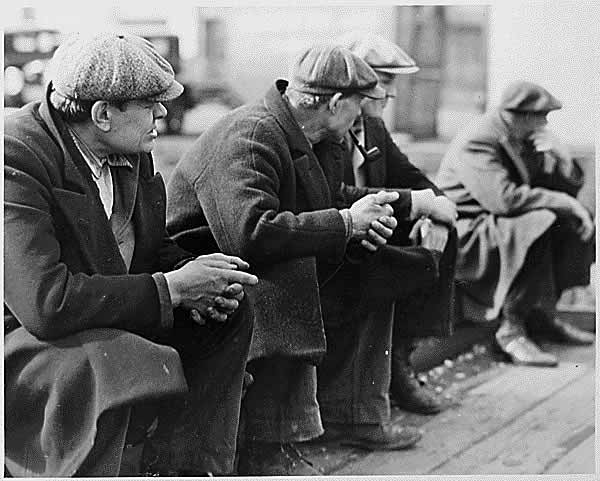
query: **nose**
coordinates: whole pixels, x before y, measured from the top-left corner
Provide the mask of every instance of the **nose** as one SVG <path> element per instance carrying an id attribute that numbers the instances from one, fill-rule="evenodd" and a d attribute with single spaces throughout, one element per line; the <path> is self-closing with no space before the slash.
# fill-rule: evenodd
<path id="1" fill-rule="evenodd" d="M 167 110 L 165 106 L 160 102 L 156 102 L 154 108 L 154 112 L 153 112 L 155 120 L 156 119 L 161 119 L 165 117 L 166 117 L 168 111 Z"/>

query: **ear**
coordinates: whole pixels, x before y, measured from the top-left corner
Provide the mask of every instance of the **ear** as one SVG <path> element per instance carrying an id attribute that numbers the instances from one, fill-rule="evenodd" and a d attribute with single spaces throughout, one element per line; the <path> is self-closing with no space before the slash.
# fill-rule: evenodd
<path id="1" fill-rule="evenodd" d="M 328 107 L 331 113 L 335 115 L 337 107 L 343 95 L 341 92 L 336 92 L 331 98 L 328 104 Z"/>
<path id="2" fill-rule="evenodd" d="M 102 100 L 94 102 L 91 109 L 91 120 L 95 126 L 104 132 L 108 132 L 111 128 L 111 119 L 112 113 L 109 108 L 109 102 Z"/>

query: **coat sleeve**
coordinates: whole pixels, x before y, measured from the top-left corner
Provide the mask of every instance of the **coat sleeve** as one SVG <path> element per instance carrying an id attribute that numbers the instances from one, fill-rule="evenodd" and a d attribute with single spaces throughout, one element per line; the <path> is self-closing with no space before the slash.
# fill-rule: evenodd
<path id="1" fill-rule="evenodd" d="M 506 216 L 517 215 L 536 209 L 548 209 L 563 214 L 570 214 L 572 210 L 572 201 L 567 194 L 541 187 L 532 187 L 527 184 L 518 184 L 512 179 L 507 167 L 502 164 L 499 150 L 501 146 L 485 139 L 475 139 L 466 142 L 460 151 L 455 167 L 459 178 L 465 187 L 484 209 L 494 214 Z"/>
<path id="2" fill-rule="evenodd" d="M 333 208 L 297 213 L 281 209 L 280 190 L 288 193 L 301 187 L 289 184 L 293 167 L 286 151 L 286 142 L 283 134 L 266 119 L 261 119 L 246 130 L 224 135 L 222 141 L 227 144 L 227 149 L 219 159 L 211 159 L 209 164 L 194 182 L 194 188 L 210 227 L 220 247 L 224 252 L 242 257 L 252 265 L 264 265 L 296 258 L 314 256 L 336 259 L 343 258 L 346 246 L 345 225 L 338 209 Z"/>
<path id="3" fill-rule="evenodd" d="M 104 327 L 111 327 L 134 331 L 153 329 L 160 326 L 161 313 L 156 284 L 150 274 L 122 275 L 109 276 L 71 272 L 66 264 L 62 261 L 61 248 L 57 235 L 51 184 L 48 174 L 37 154 L 16 138 L 6 136 L 5 141 L 4 242 L 5 304 L 26 329 L 40 339 L 57 339 L 85 329 Z"/>

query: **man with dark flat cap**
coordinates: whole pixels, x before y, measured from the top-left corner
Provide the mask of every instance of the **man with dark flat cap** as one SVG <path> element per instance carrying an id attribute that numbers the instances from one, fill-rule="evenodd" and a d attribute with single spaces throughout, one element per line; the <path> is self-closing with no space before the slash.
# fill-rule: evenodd
<path id="1" fill-rule="evenodd" d="M 529 335 L 536 326 L 540 334 L 560 342 L 579 344 L 593 344 L 594 335 L 581 330 L 557 318 L 555 306 L 562 291 L 570 287 L 589 284 L 589 270 L 594 258 L 594 224 L 591 213 L 575 198 L 584 181 L 580 165 L 547 126 L 547 113 L 561 108 L 562 104 L 544 88 L 531 82 L 519 81 L 507 87 L 502 95 L 499 107 L 485 114 L 466 127 L 452 142 L 441 164 L 436 183 L 457 204 L 460 218 L 457 223 L 459 246 L 456 277 L 465 315 L 480 320 L 501 320 L 496 336 L 497 344 L 515 364 L 555 366 L 558 362 L 556 357 L 541 350 Z"/>
<path id="2" fill-rule="evenodd" d="M 424 220 L 401 222 L 395 231 L 394 239 L 385 246 L 403 261 L 399 268 L 400 275 L 406 280 L 403 297 L 377 314 L 394 319 L 390 395 L 400 408 L 423 414 L 433 414 L 442 410 L 442 403 L 436 394 L 418 381 L 410 363 L 410 355 L 415 347 L 414 339 L 418 337 L 451 335 L 453 327 L 453 302 L 454 268 L 456 253 L 456 233 L 452 226 L 426 220 L 427 236 L 412 237 Z M 420 70 L 414 60 L 397 45 L 378 35 L 359 31 L 351 31 L 337 38 L 335 42 L 349 49 L 371 66 L 377 75 L 379 84 L 386 92 L 386 98 L 379 100 L 365 99 L 361 106 L 361 113 L 351 130 L 367 151 L 377 146 L 380 154 L 367 160 L 348 137 L 349 153 L 346 159 L 344 182 L 348 185 L 393 188 L 427 189 L 439 197 L 438 202 L 452 203 L 444 198 L 442 192 L 416 167 L 412 164 L 393 141 L 382 119 L 383 111 L 389 98 L 395 98 L 399 76 Z M 319 399 L 323 410 L 327 404 L 326 393 L 322 393 Z"/>
<path id="3" fill-rule="evenodd" d="M 358 115 L 362 98 L 384 98 L 371 67 L 347 50 L 329 44 L 307 48 L 293 63 L 290 81 L 278 80 L 262 100 L 231 112 L 204 133 L 176 167 L 169 182 L 168 229 L 183 247 L 195 251 L 210 230 L 221 251 L 247 258 L 261 281 L 248 295 L 254 307 L 255 327 L 248 370 L 255 376 L 243 402 L 245 440 L 240 452 L 239 475 L 315 475 L 322 474 L 307 462 L 294 444 L 321 436 L 324 428 L 316 397 L 316 367 L 326 351 L 323 317 L 329 313 L 321 303 L 320 293 L 345 262 L 361 263 L 364 275 L 348 284 L 348 293 L 363 306 L 394 295 L 396 279 L 387 276 L 387 259 L 381 249 L 397 224 L 397 218 L 418 217 L 429 209 L 428 198 L 408 189 L 391 193 L 365 188 L 348 192 L 342 185 L 342 164 L 345 153 L 344 136 Z M 357 384 L 357 403 L 340 405 L 335 421 L 343 420 L 347 440 L 372 449 L 401 449 L 413 445 L 420 437 L 418 430 L 390 424 L 388 385 L 372 388 L 372 372 L 381 368 L 378 364 L 353 373 L 362 378 Z M 380 326 L 367 349 L 384 354 L 390 350 L 391 326 Z M 344 339 L 327 339 L 327 349 L 336 349 L 336 342 L 356 342 L 361 328 L 349 325 Z M 337 349 L 339 362 L 347 364 L 347 352 Z"/>
<path id="4" fill-rule="evenodd" d="M 157 432 L 165 427 L 188 431 L 187 446 L 177 446 L 188 463 L 182 466 L 173 461 L 171 474 L 232 473 L 241 396 L 253 321 L 243 297 L 244 287 L 258 282 L 242 259 L 217 253 L 196 258 L 173 243 L 165 233 L 165 187 L 160 175 L 154 173 L 151 152 L 157 139 L 156 122 L 167 114 L 162 102 L 176 98 L 183 91 L 167 61 L 146 40 L 132 35 L 108 33 L 89 36 L 75 35 L 58 47 L 52 60 L 51 80 L 43 100 L 29 104 L 5 118 L 4 251 L 5 336 L 4 341 L 5 470 L 14 477 L 118 476 L 125 441 L 136 442 L 155 418 L 157 402 L 169 407 L 167 419 L 159 418 Z"/>

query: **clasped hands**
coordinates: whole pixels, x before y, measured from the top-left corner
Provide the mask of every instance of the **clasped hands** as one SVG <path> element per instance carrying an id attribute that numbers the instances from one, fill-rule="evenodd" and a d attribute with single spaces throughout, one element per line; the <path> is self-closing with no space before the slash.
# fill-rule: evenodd
<path id="1" fill-rule="evenodd" d="M 203 325 L 209 320 L 220 322 L 225 322 L 228 318 L 238 307 L 244 296 L 244 287 L 256 285 L 258 281 L 257 277 L 244 271 L 249 268 L 249 264 L 238 257 L 217 253 L 197 257 L 176 270 L 165 274 L 173 307 L 180 306 L 191 310 L 191 319 L 198 324 Z"/>

